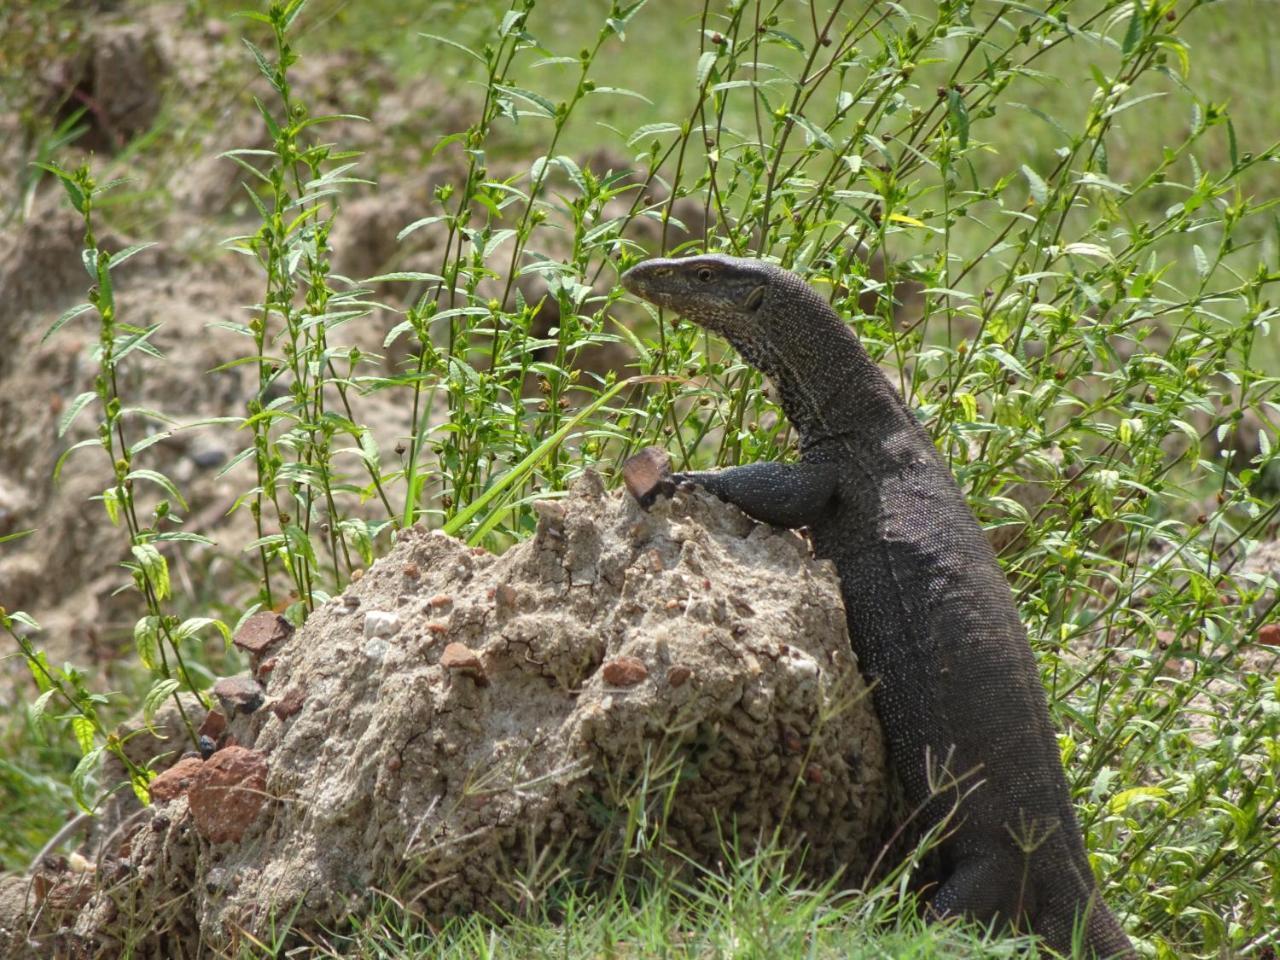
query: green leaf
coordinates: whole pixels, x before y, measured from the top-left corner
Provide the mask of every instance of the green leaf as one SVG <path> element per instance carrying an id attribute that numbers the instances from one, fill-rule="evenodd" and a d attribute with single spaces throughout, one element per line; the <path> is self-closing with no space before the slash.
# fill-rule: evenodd
<path id="1" fill-rule="evenodd" d="M 290 28 L 295 20 L 302 12 L 310 0 L 295 0 L 294 4 L 289 8 L 284 20 L 283 27 L 286 31 Z"/>
<path id="2" fill-rule="evenodd" d="M 170 595 L 170 582 L 167 561 L 153 545 L 145 544 L 134 544 L 131 551 L 156 593 L 157 599 L 163 600 Z"/>
<path id="3" fill-rule="evenodd" d="M 46 162 L 34 161 L 31 165 L 44 170 L 54 175 L 63 185 L 76 211 L 83 214 L 86 208 L 86 196 L 80 187 L 75 181 L 73 175 L 56 164 Z"/>
<path id="4" fill-rule="evenodd" d="M 102 495 L 102 500 L 109 519 L 113 526 L 119 526 L 120 518 L 120 502 L 118 494 L 115 487 L 105 489 Z"/>
<path id="5" fill-rule="evenodd" d="M 91 776 L 98 768 L 100 757 L 104 747 L 100 745 L 82 757 L 72 774 L 71 783 L 73 800 L 84 813 L 92 813 L 92 806 L 85 795 Z"/>
<path id="6" fill-rule="evenodd" d="M 277 76 L 277 72 L 268 61 L 263 52 L 247 38 L 242 38 L 242 42 L 250 51 L 261 73 L 278 93 L 284 96 L 284 91 Z M 272 131 L 273 139 L 278 135 L 278 131 Z M 262 109 L 265 116 L 265 108 Z"/>
<path id="7" fill-rule="evenodd" d="M 95 737 L 95 727 L 92 721 L 83 715 L 78 714 L 71 717 L 71 725 L 73 733 L 82 754 L 89 752 L 93 749 Z"/>
<path id="8" fill-rule="evenodd" d="M 185 510 L 189 509 L 187 503 L 171 480 L 156 471 L 147 469 L 137 469 L 130 472 L 125 479 L 147 480 L 161 487 Z"/>
<path id="9" fill-rule="evenodd" d="M 627 146 L 634 146 L 638 141 L 653 137 L 671 134 L 679 136 L 682 131 L 679 125 L 667 122 L 644 124 L 635 130 L 627 140 Z"/>
<path id="10" fill-rule="evenodd" d="M 801 114 L 787 113 L 788 118 L 798 125 L 806 132 L 809 144 L 816 142 L 829 150 L 836 151 L 836 146 L 826 131 L 819 127 Z"/>
<path id="11" fill-rule="evenodd" d="M 439 35 L 428 33 L 419 33 L 419 36 L 428 39 L 434 40 L 452 47 L 458 50 L 482 64 L 486 64 L 485 59 L 481 55 L 460 43 L 451 39 Z"/>
<path id="12" fill-rule="evenodd" d="M 185 620 L 178 626 L 174 633 L 175 639 L 180 641 L 189 639 L 201 631 L 211 626 L 216 628 L 225 641 L 229 643 L 232 637 L 231 631 L 225 623 L 219 619 L 204 617 L 198 617 Z"/>
<path id="13" fill-rule="evenodd" d="M 1149 786 L 1131 788 L 1120 792 L 1111 798 L 1107 805 L 1110 813 L 1117 814 L 1122 814 L 1130 807 L 1136 804 L 1160 799 L 1168 796 L 1168 791 L 1162 788 Z"/>
<path id="14" fill-rule="evenodd" d="M 71 454 L 80 449 L 90 446 L 101 447 L 102 443 L 100 439 L 96 437 L 91 437 L 78 442 L 61 454 L 55 464 L 52 476 L 55 483 L 59 481 L 61 471 L 65 463 L 69 458 Z"/>
<path id="15" fill-rule="evenodd" d="M 1030 195 L 1036 203 L 1043 205 L 1048 201 L 1048 189 L 1044 180 L 1032 169 L 1025 164 L 1021 166 L 1022 173 L 1028 182 Z"/>
<path id="16" fill-rule="evenodd" d="M 706 83 L 711 73 L 713 67 L 717 58 L 717 51 L 707 51 L 701 55 L 697 63 L 695 75 L 696 79 L 696 86 L 701 89 Z"/>
<path id="17" fill-rule="evenodd" d="M 135 623 L 134 634 L 135 650 L 141 663 L 150 671 L 157 672 L 162 668 L 162 660 L 160 654 L 159 621 L 156 616 L 146 616 L 141 618 Z"/>
<path id="18" fill-rule="evenodd" d="M 1122 44 L 1122 54 L 1126 56 L 1136 48 L 1144 36 L 1143 23 L 1143 3 L 1134 1 L 1132 14 Z"/>
<path id="19" fill-rule="evenodd" d="M 379 275 L 365 279 L 364 283 L 374 283 L 396 281 L 413 281 L 438 282 L 444 279 L 439 275 L 427 272 L 403 271 Z"/>
<path id="20" fill-rule="evenodd" d="M 553 120 L 556 115 L 556 107 L 550 100 L 538 93 L 516 86 L 493 83 L 493 89 L 512 97 L 518 98 L 536 109 L 533 111 Z"/>
<path id="21" fill-rule="evenodd" d="M 947 98 L 948 102 L 948 112 L 952 130 L 958 138 L 961 149 L 967 148 L 969 138 L 970 123 L 968 111 L 961 94 L 953 88 L 948 90 Z"/>
<path id="22" fill-rule="evenodd" d="M 58 693 L 58 689 L 54 687 L 49 687 L 46 679 L 45 684 L 47 688 L 37 697 L 30 709 L 30 716 L 32 724 L 43 729 L 47 721 L 48 704 L 52 697 Z"/>
<path id="23" fill-rule="evenodd" d="M 108 269 L 113 269 L 134 256 L 138 253 L 157 245 L 157 242 L 146 242 L 132 245 L 118 252 L 110 257 L 108 263 Z"/>
<path id="24" fill-rule="evenodd" d="M 170 697 L 180 688 L 180 682 L 175 678 L 160 678 L 155 681 L 144 698 L 143 705 L 144 720 L 149 727 L 155 714 L 166 701 Z"/>
<path id="25" fill-rule="evenodd" d="M 78 395 L 68 406 L 59 419 L 57 430 L 57 435 L 60 439 L 65 434 L 74 420 L 97 395 L 95 391 L 87 391 Z"/>
<path id="26" fill-rule="evenodd" d="M 44 334 L 41 340 L 42 344 L 46 342 L 66 324 L 71 320 L 86 313 L 93 311 L 93 306 L 88 303 L 81 303 L 63 312 Z"/>
<path id="27" fill-rule="evenodd" d="M 1211 265 L 1209 260 L 1203 249 L 1197 243 L 1193 247 L 1193 256 L 1195 263 L 1197 272 L 1202 279 L 1208 276 L 1211 269 Z"/>

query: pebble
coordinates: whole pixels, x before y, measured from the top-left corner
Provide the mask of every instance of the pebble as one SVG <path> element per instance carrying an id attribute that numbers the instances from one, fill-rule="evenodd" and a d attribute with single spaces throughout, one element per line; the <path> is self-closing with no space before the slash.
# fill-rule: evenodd
<path id="1" fill-rule="evenodd" d="M 387 638 L 395 635 L 401 629 L 401 620 L 399 616 L 391 612 L 375 610 L 370 610 L 365 614 L 364 627 L 364 637 L 369 638 Z"/>

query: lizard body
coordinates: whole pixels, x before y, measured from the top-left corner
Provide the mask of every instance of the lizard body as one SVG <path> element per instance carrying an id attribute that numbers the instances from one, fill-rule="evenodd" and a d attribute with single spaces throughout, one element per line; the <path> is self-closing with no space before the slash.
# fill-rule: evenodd
<path id="1" fill-rule="evenodd" d="M 835 561 L 850 633 L 862 670 L 868 675 L 894 767 L 923 830 L 938 824 L 958 803 L 958 811 L 937 851 L 937 882 L 928 907 L 934 917 L 957 916 L 1034 931 L 1055 949 L 1069 954 L 1074 933 L 1096 957 L 1137 957 L 1118 922 L 1099 897 L 1074 814 L 1041 679 L 1006 579 L 949 469 L 915 415 L 826 300 L 795 275 L 763 261 L 709 255 L 644 261 L 621 278 L 627 290 L 719 334 L 775 383 L 783 410 L 798 433 L 801 458 L 797 464 L 759 463 L 722 470 L 675 475 L 677 481 L 692 481 L 765 523 L 809 529 L 816 555 Z"/>

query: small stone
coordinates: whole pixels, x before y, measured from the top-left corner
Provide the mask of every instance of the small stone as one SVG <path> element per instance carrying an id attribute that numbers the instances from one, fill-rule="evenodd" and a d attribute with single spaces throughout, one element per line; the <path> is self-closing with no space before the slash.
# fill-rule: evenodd
<path id="1" fill-rule="evenodd" d="M 671 496 L 674 492 L 674 485 L 671 476 L 669 455 L 660 447 L 651 446 L 645 448 L 627 460 L 622 467 L 623 479 L 629 493 L 643 509 L 648 510 L 660 495 Z"/>
<path id="2" fill-rule="evenodd" d="M 387 611 L 371 610 L 365 614 L 364 629 L 364 637 L 369 638 L 385 638 L 393 636 L 401 629 L 401 619 L 395 614 Z"/>
<path id="3" fill-rule="evenodd" d="M 234 645 L 250 654 L 251 662 L 256 666 L 267 655 L 269 651 L 290 638 L 294 631 L 293 626 L 283 617 L 271 611 L 260 611 L 247 619 L 237 631 L 233 640 Z"/>
<path id="4" fill-rule="evenodd" d="M 219 447 L 204 447 L 193 450 L 189 455 L 191 462 L 198 468 L 207 470 L 218 466 L 225 462 L 227 458 L 226 452 Z"/>
<path id="5" fill-rule="evenodd" d="M 360 606 L 361 601 L 359 597 L 348 594 L 341 597 L 341 601 L 344 607 L 350 612 L 354 610 Z"/>
<path id="6" fill-rule="evenodd" d="M 416 563 L 410 562 L 404 565 L 402 569 L 403 575 L 409 579 L 418 580 L 422 574 L 419 567 Z"/>
<path id="7" fill-rule="evenodd" d="M 298 713 L 301 709 L 305 698 L 302 690 L 297 687 L 291 687 L 277 700 L 271 706 L 271 711 L 278 719 L 283 720 Z"/>
<path id="8" fill-rule="evenodd" d="M 676 664 L 669 668 L 667 674 L 667 683 L 673 688 L 677 688 L 683 686 L 691 677 L 693 673 L 692 669 L 688 666 Z"/>
<path id="9" fill-rule="evenodd" d="M 1257 642 L 1264 645 L 1273 646 L 1280 646 L 1280 623 L 1270 623 L 1261 627 L 1257 633 Z"/>
<path id="10" fill-rule="evenodd" d="M 187 793 L 195 774 L 205 763 L 201 758 L 184 758 L 168 769 L 159 774 L 148 786 L 153 803 L 161 803 L 170 801 Z"/>
<path id="11" fill-rule="evenodd" d="M 198 735 L 208 737 L 216 741 L 227 729 L 227 717 L 219 711 L 211 710 L 206 714 L 197 731 Z"/>
<path id="12" fill-rule="evenodd" d="M 481 661 L 474 651 L 462 643 L 453 642 L 446 645 L 439 662 L 443 668 L 453 670 L 478 670 L 483 668 Z"/>
<path id="13" fill-rule="evenodd" d="M 217 743 L 213 738 L 207 735 L 200 735 L 198 738 L 199 751 L 198 755 L 201 760 L 206 760 L 217 750 Z"/>
<path id="14" fill-rule="evenodd" d="M 648 669 L 640 659 L 630 656 L 620 656 L 604 663 L 602 669 L 604 681 L 612 686 L 629 687 L 643 682 L 648 677 Z"/>
<path id="15" fill-rule="evenodd" d="M 231 746 L 219 751 L 192 774 L 187 794 L 191 813 L 197 830 L 210 843 L 239 842 L 260 813 L 267 800 L 265 791 L 268 766 L 266 758 L 261 752 L 240 746 Z"/>
<path id="16" fill-rule="evenodd" d="M 440 665 L 447 670 L 469 676 L 481 687 L 487 686 L 489 682 L 484 670 L 482 661 L 476 653 L 464 644 L 456 642 L 451 642 L 446 645 L 439 661 Z"/>
<path id="17" fill-rule="evenodd" d="M 450 605 L 453 601 L 452 597 L 446 594 L 437 594 L 428 600 L 428 605 L 435 609 L 440 609 Z"/>
<path id="18" fill-rule="evenodd" d="M 212 691 L 219 701 L 224 712 L 229 716 L 233 717 L 238 714 L 251 714 L 263 704 L 264 693 L 260 684 L 251 677 L 242 675 L 218 680 Z"/>
<path id="19" fill-rule="evenodd" d="M 810 763 L 805 770 L 805 779 L 812 784 L 822 784 L 824 777 L 824 773 L 822 768 L 817 764 Z"/>

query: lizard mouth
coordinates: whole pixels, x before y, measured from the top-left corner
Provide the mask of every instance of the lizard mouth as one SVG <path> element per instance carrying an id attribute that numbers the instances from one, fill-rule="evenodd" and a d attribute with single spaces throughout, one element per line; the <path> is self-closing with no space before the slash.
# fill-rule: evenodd
<path id="1" fill-rule="evenodd" d="M 654 281 L 664 274 L 670 274 L 670 270 L 656 267 L 649 263 L 642 262 L 629 269 L 620 279 L 621 285 L 629 292 L 644 299 L 653 301 L 658 293 L 652 289 Z"/>

